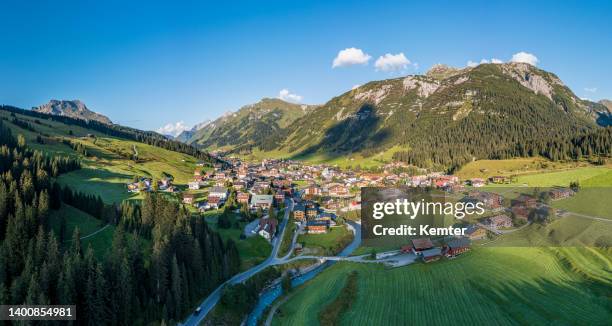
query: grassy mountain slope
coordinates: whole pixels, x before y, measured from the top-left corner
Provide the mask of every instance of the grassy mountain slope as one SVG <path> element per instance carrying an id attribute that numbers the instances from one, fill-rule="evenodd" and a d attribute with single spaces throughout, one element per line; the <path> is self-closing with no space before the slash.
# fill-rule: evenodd
<path id="1" fill-rule="evenodd" d="M 228 113 L 197 131 L 187 142 L 209 149 L 230 149 L 238 151 L 250 150 L 254 146 L 268 150 L 279 146 L 293 122 L 311 110 L 312 106 L 289 103 L 279 99 L 263 98 L 260 102 L 245 106 L 236 112 Z"/>
<path id="2" fill-rule="evenodd" d="M 125 184 L 138 176 L 145 176 L 159 179 L 164 175 L 172 175 L 178 185 L 186 185 L 193 175 L 194 166 L 199 159 L 191 155 L 144 143 L 130 137 L 126 137 L 121 134 L 117 135 L 110 135 L 105 132 L 82 125 L 69 124 L 51 115 L 27 115 L 28 111 L 16 111 L 15 107 L 9 111 L 3 108 L 0 111 L 0 117 L 15 135 L 23 135 L 30 147 L 40 150 L 46 153 L 77 156 L 81 159 L 83 168 L 63 175 L 59 178 L 60 183 L 69 184 L 72 188 L 86 192 L 101 195 L 103 200 L 109 203 L 118 203 L 130 197 L 125 188 Z M 86 156 L 75 150 L 73 145 L 79 143 L 87 152 Z M 155 135 L 129 128 L 125 129 L 140 135 Z M 133 161 L 134 149 L 138 150 L 138 162 Z M 158 136 L 161 142 L 162 137 Z"/>
<path id="3" fill-rule="evenodd" d="M 312 109 L 285 128 L 279 126 L 257 133 L 258 137 L 243 138 L 241 133 L 216 132 L 227 135 L 222 143 L 224 149 L 243 153 L 249 150 L 268 152 L 273 155 L 306 159 L 317 158 L 329 161 L 349 155 L 368 157 L 376 155 L 388 155 L 387 151 L 400 152 L 396 157 L 424 167 L 461 165 L 474 159 L 496 159 L 530 154 L 521 152 L 518 143 L 533 144 L 533 148 L 545 148 L 547 142 L 554 140 L 569 141 L 573 137 L 598 129 L 597 124 L 607 125 L 609 116 L 607 109 L 604 105 L 579 99 L 556 75 L 527 64 L 519 63 L 484 64 L 471 68 L 457 69 L 444 66 L 436 66 L 426 74 L 371 82 L 332 99 L 324 105 Z M 197 144 L 211 148 L 221 142 L 210 136 Z M 253 123 L 253 130 L 260 126 Z"/>

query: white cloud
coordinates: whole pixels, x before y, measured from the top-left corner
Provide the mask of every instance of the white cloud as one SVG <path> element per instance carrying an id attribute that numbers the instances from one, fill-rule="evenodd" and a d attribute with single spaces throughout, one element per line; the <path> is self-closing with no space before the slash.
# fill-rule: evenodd
<path id="1" fill-rule="evenodd" d="M 376 70 L 389 71 L 395 71 L 404 70 L 412 63 L 405 57 L 404 53 L 392 54 L 388 53 L 383 56 L 381 56 L 376 60 L 375 65 Z"/>
<path id="2" fill-rule="evenodd" d="M 475 67 L 479 65 L 480 64 L 489 64 L 487 63 L 499 64 L 503 63 L 503 61 L 499 59 L 495 58 L 487 59 L 484 58 L 479 61 L 481 62 L 475 62 L 471 60 L 468 61 L 466 65 L 469 67 Z"/>
<path id="3" fill-rule="evenodd" d="M 175 137 L 179 135 L 183 131 L 191 129 L 191 128 L 185 125 L 184 121 L 180 121 L 173 123 L 169 123 L 157 129 L 157 132 L 164 135 L 171 135 Z"/>
<path id="4" fill-rule="evenodd" d="M 351 48 L 347 48 L 343 50 L 339 51 L 336 57 L 333 61 L 332 68 L 347 66 L 360 64 L 363 65 L 367 64 L 371 57 L 371 56 L 365 53 L 360 49 L 352 47 Z"/>
<path id="5" fill-rule="evenodd" d="M 466 64 L 468 67 L 476 67 L 478 64 L 479 63 L 469 60 L 468 61 Z"/>
<path id="6" fill-rule="evenodd" d="M 296 94 L 290 93 L 291 92 L 287 89 L 282 89 L 279 93 L 278 98 L 285 101 L 290 102 L 299 103 L 304 98 L 301 96 Z"/>
<path id="7" fill-rule="evenodd" d="M 530 53 L 522 52 L 522 51 L 513 55 L 510 61 L 513 62 L 527 63 L 536 66 L 539 61 L 539 59 L 534 55 Z"/>
<path id="8" fill-rule="evenodd" d="M 596 87 L 588 88 L 589 87 L 585 88 L 584 87 L 584 91 L 591 93 L 593 93 L 597 92 L 597 88 Z"/>

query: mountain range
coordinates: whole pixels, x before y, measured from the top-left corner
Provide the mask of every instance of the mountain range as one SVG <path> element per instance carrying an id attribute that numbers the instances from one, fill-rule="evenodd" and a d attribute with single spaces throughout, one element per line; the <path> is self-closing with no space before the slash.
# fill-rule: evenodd
<path id="1" fill-rule="evenodd" d="M 46 104 L 33 108 L 33 111 L 41 113 L 64 116 L 85 120 L 93 120 L 107 124 L 112 124 L 112 121 L 107 117 L 101 114 L 89 110 L 85 104 L 79 100 L 52 100 Z"/>
<path id="2" fill-rule="evenodd" d="M 196 146 L 211 149 L 249 150 L 255 147 L 266 149 L 271 149 L 279 146 L 287 135 L 286 133 L 295 121 L 313 110 L 316 106 L 291 103 L 272 98 L 265 98 L 255 104 L 247 105 L 234 112 L 229 112 L 214 121 L 196 125 L 192 130 L 180 134 L 177 139 Z"/>
<path id="3" fill-rule="evenodd" d="M 460 164 L 473 159 L 514 155 L 530 146 L 531 151 L 546 147 L 547 142 L 569 139 L 612 124 L 611 101 L 593 102 L 579 98 L 554 74 L 525 63 L 505 63 L 501 64 L 485 64 L 459 69 L 437 64 L 425 74 L 371 82 L 333 98 L 322 106 L 307 106 L 289 103 L 276 99 L 265 99 L 258 103 L 246 106 L 234 113 L 227 114 L 186 137 L 186 142 L 209 150 L 218 149 L 245 154 L 255 150 L 269 152 L 285 157 L 304 158 L 314 155 L 331 158 L 354 153 L 366 156 L 392 150 L 395 157 L 423 166 Z"/>

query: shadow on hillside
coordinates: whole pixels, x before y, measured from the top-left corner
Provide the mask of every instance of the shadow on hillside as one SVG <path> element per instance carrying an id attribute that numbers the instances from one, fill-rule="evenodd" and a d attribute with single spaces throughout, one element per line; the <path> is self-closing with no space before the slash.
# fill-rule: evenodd
<path id="1" fill-rule="evenodd" d="M 391 134 L 386 130 L 377 130 L 380 122 L 380 117 L 376 116 L 374 107 L 369 104 L 363 104 L 357 111 L 350 116 L 334 125 L 326 131 L 322 140 L 318 143 L 309 147 L 292 157 L 293 159 L 307 157 L 319 153 L 325 156 L 326 159 L 333 159 L 354 152 L 373 151 L 378 151 L 380 146 Z"/>
<path id="2" fill-rule="evenodd" d="M 103 168 L 96 169 L 87 167 L 64 174 L 59 177 L 58 181 L 62 184 L 70 186 L 73 190 L 77 190 L 88 194 L 99 195 L 105 203 L 118 203 L 135 195 L 127 191 L 126 184 L 132 181 L 134 177 L 128 174 L 113 171 Z"/>
<path id="3" fill-rule="evenodd" d="M 579 275 L 581 271 L 565 271 L 569 273 L 578 276 L 578 280 L 553 282 L 549 279 L 539 278 L 534 281 L 527 282 L 520 280 L 501 283 L 494 287 L 486 287 L 474 280 L 468 281 L 469 287 L 472 291 L 473 295 L 482 296 L 485 300 L 494 304 L 504 313 L 502 318 L 513 324 L 533 325 L 538 324 L 557 324 L 562 325 L 579 324 L 602 325 L 606 324 L 612 313 L 612 307 L 609 301 L 609 296 L 612 292 L 612 286 L 599 280 L 588 279 L 582 275 Z"/>
<path id="4" fill-rule="evenodd" d="M 598 114 L 596 121 L 597 124 L 603 127 L 612 126 L 612 114 L 607 112 L 597 112 L 597 116 Z"/>

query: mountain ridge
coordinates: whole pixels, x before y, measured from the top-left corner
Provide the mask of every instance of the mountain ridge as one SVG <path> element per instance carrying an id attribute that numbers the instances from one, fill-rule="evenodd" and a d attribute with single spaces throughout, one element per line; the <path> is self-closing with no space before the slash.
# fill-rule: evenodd
<path id="1" fill-rule="evenodd" d="M 473 159 L 502 157 L 524 154 L 528 145 L 531 152 L 545 151 L 546 143 L 572 137 L 612 123 L 608 109 L 602 104 L 580 99 L 554 74 L 525 63 L 490 63 L 461 69 L 440 65 L 435 66 L 423 75 L 412 75 L 385 80 L 373 81 L 339 95 L 322 105 L 314 107 L 285 127 L 261 129 L 255 124 L 248 126 L 262 136 L 247 142 L 239 142 L 235 135 L 219 133 L 211 138 L 212 133 L 196 135 L 193 143 L 208 149 L 223 149 L 235 153 L 248 153 L 256 149 L 284 153 L 287 157 L 300 158 L 316 155 L 331 157 L 360 153 L 367 156 L 393 148 L 401 148 L 393 157 L 421 166 L 451 166 L 464 163 Z"/>
<path id="2" fill-rule="evenodd" d="M 51 99 L 48 103 L 32 108 L 33 111 L 47 114 L 65 116 L 86 120 L 95 120 L 107 124 L 112 124 L 112 121 L 107 117 L 99 113 L 89 110 L 83 102 L 79 100 L 61 100 Z"/>

